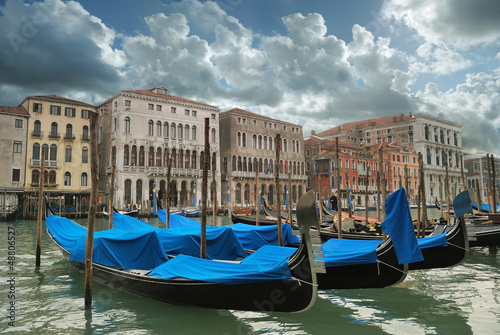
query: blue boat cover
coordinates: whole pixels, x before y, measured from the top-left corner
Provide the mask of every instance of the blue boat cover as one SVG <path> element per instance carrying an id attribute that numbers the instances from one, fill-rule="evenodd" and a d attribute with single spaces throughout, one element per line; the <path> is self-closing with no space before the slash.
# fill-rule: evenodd
<path id="1" fill-rule="evenodd" d="M 162 229 L 153 226 L 136 218 L 114 212 L 113 215 L 113 224 L 117 229 L 130 231 L 131 230 L 144 229 L 157 232 L 158 237 L 163 248 L 166 253 L 174 255 L 183 254 L 198 257 L 200 256 L 200 224 L 196 227 L 178 225 L 178 228 Z M 244 248 L 233 231 L 224 227 L 214 227 L 208 226 L 206 231 L 207 259 L 233 260 L 239 257 L 246 257 L 247 255 Z M 190 221 L 194 221 L 178 215 L 170 215 L 176 217 Z"/>
<path id="2" fill-rule="evenodd" d="M 152 270 L 148 275 L 154 277 L 165 279 L 185 278 L 208 282 L 226 284 L 239 284 L 275 280 L 291 280 L 291 274 L 288 266 L 286 257 L 274 261 L 250 263 L 251 264 L 213 261 L 184 255 L 179 255 L 174 258 Z"/>
<path id="3" fill-rule="evenodd" d="M 376 251 L 377 247 L 380 245 L 381 241 L 373 240 L 359 240 L 337 239 L 331 239 L 322 245 L 323 253 L 323 258 L 319 260 L 324 260 L 326 268 L 327 267 L 341 266 L 348 265 L 372 263 L 376 263 L 378 258 Z"/>
<path id="4" fill-rule="evenodd" d="M 112 228 L 108 230 L 94 232 L 93 257 L 93 262 L 107 266 L 120 268 L 149 270 L 158 266 L 168 260 L 155 231 L 140 229 L 129 231 Z M 85 254 L 87 234 L 87 229 L 77 224 L 70 220 L 54 215 L 52 215 L 46 218 L 46 225 L 48 230 L 55 240 L 69 252 L 70 261 L 85 262 Z"/>
<path id="5" fill-rule="evenodd" d="M 434 236 L 430 236 L 418 239 L 417 238 L 418 245 L 420 249 L 424 249 L 428 248 L 433 247 L 447 246 L 448 244 L 446 233 L 444 233 Z"/>
<path id="6" fill-rule="evenodd" d="M 265 245 L 278 245 L 278 240 L 277 225 L 269 226 L 254 226 L 241 223 L 223 226 L 233 230 L 243 247 L 250 250 L 256 250 Z M 170 215 L 170 228 L 176 228 L 186 226 L 200 228 L 201 222 L 177 215 Z M 286 223 L 282 223 L 283 241 L 284 245 L 287 245 L 295 243 L 300 243 L 300 239 L 296 236 L 292 234 L 292 228 Z M 163 213 L 158 212 L 159 219 L 166 225 L 166 213 L 163 209 Z M 218 227 L 207 226 L 207 231 Z"/>
<path id="7" fill-rule="evenodd" d="M 181 226 L 185 226 L 200 227 L 200 223 L 196 221 L 183 216 L 179 214 L 170 214 L 169 219 L 170 217 L 170 228 L 175 228 Z M 166 226 L 166 211 L 162 209 L 158 210 L 158 217 Z"/>
<path id="8" fill-rule="evenodd" d="M 265 245 L 241 261 L 242 263 L 249 264 L 257 264 L 267 262 L 272 262 L 283 259 L 287 259 L 288 260 L 291 255 L 297 251 L 297 248 L 287 247 L 282 247 L 269 245 Z"/>
<path id="9" fill-rule="evenodd" d="M 489 212 L 491 208 L 492 211 L 493 210 L 493 206 L 490 204 L 484 204 L 484 202 L 481 206 L 481 211 L 485 212 Z M 472 207 L 477 210 L 478 208 L 478 204 L 472 204 Z M 496 212 L 498 213 L 500 209 L 500 206 L 497 206 L 496 208 Z"/>
<path id="10" fill-rule="evenodd" d="M 424 259 L 419 247 L 414 230 L 404 188 L 400 188 L 400 189 L 392 193 L 387 199 L 385 203 L 386 218 L 382 223 L 382 230 L 389 235 L 393 241 L 399 264 L 411 263 L 421 261 Z"/>

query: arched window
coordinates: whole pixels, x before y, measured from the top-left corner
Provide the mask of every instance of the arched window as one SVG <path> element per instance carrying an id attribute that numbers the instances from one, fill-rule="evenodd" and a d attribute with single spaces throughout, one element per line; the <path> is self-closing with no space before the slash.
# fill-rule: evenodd
<path id="1" fill-rule="evenodd" d="M 237 146 L 241 146 L 241 133 L 239 132 L 237 132 Z"/>
<path id="2" fill-rule="evenodd" d="M 176 127 L 175 123 L 171 123 L 171 129 L 170 127 L 171 131 L 170 136 L 172 138 L 176 138 Z"/>
<path id="3" fill-rule="evenodd" d="M 162 150 L 161 148 L 157 148 L 156 157 L 156 165 L 157 167 L 161 167 L 162 165 Z"/>
<path id="4" fill-rule="evenodd" d="M 241 156 L 238 156 L 238 171 L 242 171 L 243 166 L 242 165 L 242 160 Z"/>
<path id="5" fill-rule="evenodd" d="M 425 136 L 425 140 L 429 140 L 430 136 L 430 131 L 428 126 L 425 126 L 424 130 Z"/>
<path id="6" fill-rule="evenodd" d="M 185 162 L 184 167 L 187 169 L 191 168 L 190 167 L 190 162 L 191 158 L 190 155 L 190 151 L 188 150 L 186 150 L 184 160 L 185 158 Z"/>
<path id="7" fill-rule="evenodd" d="M 86 172 L 83 172 L 81 175 L 81 186 L 85 187 L 88 186 L 88 176 Z"/>
<path id="8" fill-rule="evenodd" d="M 426 151 L 427 160 L 427 164 L 430 165 L 431 163 L 431 152 L 430 148 L 427 148 Z"/>
<path id="9" fill-rule="evenodd" d="M 242 146 L 244 147 L 248 146 L 246 144 L 246 133 L 242 133 Z"/>
<path id="10" fill-rule="evenodd" d="M 236 157 L 234 156 L 232 156 L 231 172 L 232 171 L 236 171 L 237 168 L 236 163 Z"/>
<path id="11" fill-rule="evenodd" d="M 52 122 L 51 127 L 51 134 L 49 134 L 53 137 L 57 137 L 58 135 L 58 124 L 56 122 Z"/>
<path id="12" fill-rule="evenodd" d="M 296 153 L 300 153 L 300 152 L 299 148 L 300 150 L 299 141 L 297 140 L 295 145 L 296 147 L 295 151 Z"/>
<path id="13" fill-rule="evenodd" d="M 266 150 L 268 149 L 268 141 L 267 136 L 264 136 L 263 139 L 263 149 Z"/>
<path id="14" fill-rule="evenodd" d="M 253 134 L 252 139 L 252 148 L 257 148 L 257 135 L 255 134 Z"/>
<path id="15" fill-rule="evenodd" d="M 65 162 L 68 163 L 72 162 L 72 147 L 69 145 L 67 145 L 65 149 Z"/>
<path id="16" fill-rule="evenodd" d="M 154 125 L 153 120 L 149 120 L 148 123 L 148 134 L 149 136 L 153 136 L 154 127 L 152 126 Z"/>
<path id="17" fill-rule="evenodd" d="M 440 142 L 444 144 L 445 142 L 444 136 L 444 132 L 442 128 L 440 131 Z"/>
<path id="18" fill-rule="evenodd" d="M 177 126 L 178 130 L 177 137 L 180 139 L 184 138 L 183 137 L 183 126 L 182 124 L 178 124 L 178 128 Z"/>
<path id="19" fill-rule="evenodd" d="M 139 153 L 139 166 L 145 166 L 145 150 L 144 146 L 140 146 Z"/>
<path id="20" fill-rule="evenodd" d="M 196 157 L 197 153 L 196 155 L 196 151 L 193 151 L 192 154 L 192 158 L 191 167 L 192 169 L 196 169 L 197 158 Z"/>
<path id="21" fill-rule="evenodd" d="M 197 130 L 196 126 L 192 126 L 192 134 L 191 138 L 192 140 L 196 140 L 197 138 Z"/>
<path id="22" fill-rule="evenodd" d="M 69 172 L 65 172 L 64 177 L 64 186 L 71 186 L 71 173 Z"/>
<path id="23" fill-rule="evenodd" d="M 164 122 L 163 127 L 163 135 L 166 139 L 167 138 L 169 137 L 169 126 L 168 122 Z"/>
<path id="24" fill-rule="evenodd" d="M 39 160 L 40 158 L 41 153 L 40 149 L 40 145 L 39 143 L 35 143 L 33 144 L 32 155 L 32 159 L 35 160 Z"/>
<path id="25" fill-rule="evenodd" d="M 150 147 L 148 153 L 148 166 L 154 166 L 154 148 L 152 147 Z"/>
<path id="26" fill-rule="evenodd" d="M 125 117 L 124 122 L 125 120 L 125 127 L 124 132 L 126 133 L 130 133 L 130 117 Z"/>
<path id="27" fill-rule="evenodd" d="M 258 149 L 262 149 L 263 148 L 262 141 L 262 135 L 259 135 L 258 138 Z"/>
<path id="28" fill-rule="evenodd" d="M 247 171 L 247 158 L 245 157 L 243 157 L 243 162 L 242 171 L 245 172 Z"/>
<path id="29" fill-rule="evenodd" d="M 130 165 L 133 166 L 137 166 L 137 148 L 134 144 L 134 146 L 132 146 L 131 155 L 131 160 Z"/>
<path id="30" fill-rule="evenodd" d="M 85 125 L 84 127 L 83 125 L 82 134 L 82 140 L 90 140 L 89 133 L 89 127 Z"/>
<path id="31" fill-rule="evenodd" d="M 157 121 L 156 124 L 156 135 L 159 137 L 163 136 L 162 135 L 162 126 L 161 121 Z"/>
<path id="32" fill-rule="evenodd" d="M 172 149 L 171 156 L 172 162 L 172 166 L 170 167 L 175 168 L 177 167 L 177 153 L 176 149 Z"/>
<path id="33" fill-rule="evenodd" d="M 34 126 L 33 135 L 38 136 L 42 135 L 41 134 L 41 122 L 40 120 L 36 120 L 34 123 Z"/>
<path id="34" fill-rule="evenodd" d="M 37 169 L 33 170 L 32 169 L 31 179 L 31 183 L 34 184 L 38 184 L 39 182 L 39 177 L 40 173 L 39 170 L 35 170 Z"/>
<path id="35" fill-rule="evenodd" d="M 185 125 L 184 130 L 184 136 L 187 141 L 189 138 L 189 129 L 190 129 L 189 125 Z"/>
<path id="36" fill-rule="evenodd" d="M 49 173 L 49 184 L 56 184 L 56 171 L 52 170 Z"/>
<path id="37" fill-rule="evenodd" d="M 126 145 L 125 144 L 124 149 L 123 164 L 126 166 L 130 165 L 129 164 L 129 147 L 130 146 Z"/>
<path id="38" fill-rule="evenodd" d="M 211 133 L 211 138 L 213 143 L 216 143 L 216 132 L 215 128 L 212 128 Z"/>
<path id="39" fill-rule="evenodd" d="M 65 137 L 68 139 L 72 139 L 73 137 L 73 126 L 71 124 L 67 124 L 66 127 L 66 132 Z"/>
<path id="40" fill-rule="evenodd" d="M 87 147 L 83 147 L 82 150 L 82 163 L 84 164 L 88 164 L 88 160 L 89 156 L 88 157 L 89 151 Z"/>

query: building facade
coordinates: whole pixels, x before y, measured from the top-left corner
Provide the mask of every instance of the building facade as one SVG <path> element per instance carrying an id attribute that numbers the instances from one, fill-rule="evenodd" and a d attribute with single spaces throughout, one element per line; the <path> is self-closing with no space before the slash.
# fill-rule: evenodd
<path id="1" fill-rule="evenodd" d="M 44 191 L 51 196 L 60 196 L 65 205 L 78 206 L 84 204 L 90 195 L 90 115 L 94 110 L 96 106 L 54 95 L 47 95 L 43 96 L 27 96 L 20 105 L 27 111 L 30 117 L 27 128 L 25 186 L 25 190 L 29 192 L 37 192 L 41 181 L 44 185 Z M 42 177 L 41 172 L 42 159 L 44 162 L 44 172 Z M 41 156 L 44 150 L 45 156 Z"/>
<path id="2" fill-rule="evenodd" d="M 21 105 L 20 107 L 0 107 L 0 160 L 4 166 L 8 171 L 0 175 L 0 216 L 4 211 L 9 211 L 17 206 L 19 199 L 19 195 L 23 192 L 25 185 L 26 153 L 27 129 L 28 129 L 29 115 Z"/>
<path id="3" fill-rule="evenodd" d="M 469 190 L 474 203 L 492 204 L 493 200 L 493 189 L 495 193 L 496 206 L 500 201 L 500 156 L 496 155 L 490 155 L 489 162 L 486 154 L 466 154 L 464 157 L 464 163 L 467 172 L 465 176 L 466 180 L 466 186 Z M 491 165 L 491 157 L 493 157 L 494 166 Z M 493 175 L 495 176 L 493 182 Z M 493 185 L 494 187 L 487 187 Z"/>
<path id="4" fill-rule="evenodd" d="M 221 145 L 222 189 L 228 192 L 230 198 L 223 199 L 223 204 L 229 202 L 237 206 L 248 207 L 255 206 L 256 196 L 259 192 L 256 187 L 256 171 L 258 171 L 260 194 L 268 204 L 275 204 L 276 196 L 275 176 L 276 150 L 275 139 L 279 133 L 281 137 L 281 146 L 279 167 L 280 185 L 282 195 L 282 203 L 285 203 L 286 195 L 285 191 L 289 180 L 287 172 L 289 170 L 291 174 L 291 186 L 289 194 L 293 203 L 297 202 L 300 196 L 305 193 L 305 182 L 307 178 L 305 174 L 305 168 L 302 126 L 270 118 L 237 108 L 220 113 Z"/>
<path id="5" fill-rule="evenodd" d="M 202 171 L 205 154 L 205 138 L 204 134 L 205 118 L 209 119 L 209 136 L 211 161 L 215 166 L 215 181 L 209 171 L 209 188 L 215 183 L 217 202 L 220 199 L 219 108 L 169 94 L 164 86 L 149 89 L 122 91 L 107 100 L 97 108 L 99 115 L 99 134 L 98 138 L 100 190 L 109 194 L 112 168 L 114 165 L 114 205 L 120 208 L 130 205 L 150 207 L 154 192 L 164 207 L 169 200 L 170 206 L 186 207 L 199 206 L 201 198 Z M 171 162 L 171 179 L 167 195 L 167 175 L 169 162 Z M 209 192 L 209 202 L 213 201 L 213 193 Z"/>
<path id="6" fill-rule="evenodd" d="M 397 143 L 408 158 L 413 153 L 421 153 L 423 157 L 425 193 L 428 204 L 433 204 L 435 200 L 446 199 L 445 180 L 447 166 L 448 168 L 450 196 L 454 197 L 463 190 L 460 158 L 462 154 L 461 124 L 425 114 L 414 115 L 410 113 L 408 117 L 403 114 L 367 120 L 347 123 L 314 135 L 320 138 L 330 140 L 337 138 L 341 141 L 362 147 L 378 145 L 385 145 L 389 143 Z M 394 184 L 398 180 L 388 180 L 390 184 L 389 189 L 394 188 Z M 392 165 L 398 165 L 396 160 Z M 394 179 L 393 172 L 390 178 Z"/>

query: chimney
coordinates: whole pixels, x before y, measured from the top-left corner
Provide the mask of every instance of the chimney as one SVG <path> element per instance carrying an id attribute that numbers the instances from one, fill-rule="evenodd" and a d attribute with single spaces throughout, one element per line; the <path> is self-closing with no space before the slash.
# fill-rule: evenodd
<path id="1" fill-rule="evenodd" d="M 311 130 L 311 136 L 317 135 L 315 134 L 317 133 L 313 130 Z"/>

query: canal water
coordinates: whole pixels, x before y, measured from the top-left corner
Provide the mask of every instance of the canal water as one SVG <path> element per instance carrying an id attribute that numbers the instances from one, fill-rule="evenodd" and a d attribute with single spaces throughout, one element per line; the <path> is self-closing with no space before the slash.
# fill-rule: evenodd
<path id="1" fill-rule="evenodd" d="M 42 255 L 40 268 L 35 270 L 36 221 L 0 222 L 0 302 L 1 308 L 0 334 L 206 334 L 229 335 L 260 334 L 479 334 L 500 334 L 500 256 L 495 248 L 472 248 L 466 262 L 452 268 L 411 272 L 405 281 L 397 286 L 381 289 L 320 291 L 316 304 L 308 311 L 296 314 L 230 311 L 174 306 L 128 294 L 93 283 L 93 305 L 90 313 L 85 313 L 83 297 L 84 275 L 69 265 L 49 239 L 44 227 L 42 238 Z M 96 225 L 98 229 L 106 229 L 106 219 L 98 219 Z M 220 216 L 218 224 L 227 224 L 227 216 Z M 153 225 L 162 226 L 158 219 L 148 219 Z M 86 220 L 79 219 L 80 223 L 84 224 Z"/>

